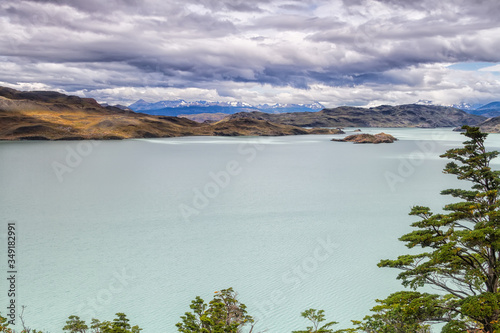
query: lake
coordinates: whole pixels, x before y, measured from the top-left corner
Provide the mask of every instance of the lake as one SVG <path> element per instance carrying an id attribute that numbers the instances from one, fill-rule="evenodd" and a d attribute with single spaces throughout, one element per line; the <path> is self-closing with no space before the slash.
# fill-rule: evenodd
<path id="1" fill-rule="evenodd" d="M 16 224 L 17 312 L 25 305 L 24 317 L 29 326 L 60 333 L 69 315 L 75 314 L 89 322 L 92 317 L 112 321 L 116 312 L 123 312 L 146 333 L 176 332 L 175 325 L 197 295 L 209 302 L 217 290 L 233 287 L 248 310 L 258 321 L 256 329 L 280 333 L 305 328 L 309 323 L 299 316 L 307 308 L 325 309 L 327 319 L 340 322 L 336 329 L 349 327 L 351 319 L 361 319 L 379 299 L 402 288 L 395 278 L 398 271 L 376 267 L 379 260 L 394 257 L 408 251 L 397 238 L 411 230 L 409 224 L 416 219 L 407 215 L 413 205 L 426 205 L 437 211 L 452 199 L 439 194 L 441 190 L 466 184 L 441 173 L 446 161 L 437 157 L 447 149 L 460 146 L 465 137 L 449 129 L 362 129 L 367 133 L 387 132 L 401 139 L 393 144 L 361 145 L 329 141 L 337 135 L 319 135 L 280 137 L 194 137 L 95 142 L 0 142 L 1 236 L 5 244 L 8 222 Z M 0 282 L 2 315 L 7 307 L 7 280 Z M 492 134 L 487 140 L 487 147 L 500 150 L 500 136 Z M 7 258 L 3 247 L 0 268 L 7 276 Z"/>

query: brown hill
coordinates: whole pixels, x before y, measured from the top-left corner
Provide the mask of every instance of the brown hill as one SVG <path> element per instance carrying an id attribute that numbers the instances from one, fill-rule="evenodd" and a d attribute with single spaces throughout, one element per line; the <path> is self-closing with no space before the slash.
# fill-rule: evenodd
<path id="1" fill-rule="evenodd" d="M 390 106 L 384 105 L 371 108 L 347 107 L 347 106 L 331 109 L 327 109 L 317 112 L 302 112 L 278 114 L 269 114 L 261 112 L 239 113 L 231 116 L 231 118 L 249 118 L 260 119 L 278 123 L 303 127 L 419 127 L 424 128 L 447 127 L 455 127 L 465 125 L 476 125 L 487 119 L 481 116 L 472 115 L 458 109 L 449 107 L 410 104 L 408 105 Z"/>
<path id="2" fill-rule="evenodd" d="M 493 117 L 495 118 L 490 118 L 483 122 L 484 123 L 479 124 L 481 131 L 489 133 L 500 133 L 500 117 Z"/>
<path id="3" fill-rule="evenodd" d="M 0 140 L 63 140 L 149 138 L 202 135 L 248 136 L 267 135 L 291 135 L 316 133 L 325 134 L 333 134 L 336 130 L 322 129 L 306 129 L 288 125 L 274 124 L 266 120 L 250 119 L 246 120 L 238 119 L 225 119 L 218 122 L 207 124 L 201 124 L 185 118 L 146 115 L 123 110 L 115 107 L 103 107 L 92 99 L 66 95 L 55 92 L 22 92 L 12 89 L 0 87 Z"/>
<path id="4" fill-rule="evenodd" d="M 229 116 L 229 114 L 223 113 L 201 113 L 197 114 L 184 114 L 177 116 L 181 118 L 186 118 L 200 123 L 207 122 L 214 122 L 219 121 Z"/>

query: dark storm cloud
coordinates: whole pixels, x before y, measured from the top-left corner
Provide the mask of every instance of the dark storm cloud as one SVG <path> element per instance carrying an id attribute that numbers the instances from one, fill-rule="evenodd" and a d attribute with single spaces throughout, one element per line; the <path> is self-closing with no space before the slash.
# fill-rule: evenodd
<path id="1" fill-rule="evenodd" d="M 342 29 L 320 29 L 306 38 L 313 41 L 330 43 L 336 45 L 344 45 L 348 48 L 366 56 L 362 64 L 353 62 L 344 67 L 349 72 L 353 73 L 357 77 L 363 72 L 367 73 L 374 72 L 382 73 L 393 68 L 403 68 L 419 64 L 446 62 L 477 61 L 496 62 L 500 60 L 500 55 L 495 51 L 500 45 L 500 39 L 491 37 L 498 25 L 495 14 L 489 13 L 484 8 L 479 11 L 473 9 L 474 5 L 465 6 L 466 2 L 458 1 L 448 4 L 440 2 L 429 2 L 429 7 L 421 2 L 387 1 L 378 1 L 392 4 L 399 8 L 409 9 L 409 12 L 396 13 L 388 19 L 370 19 L 358 25 L 352 25 L 346 24 Z M 349 1 L 350 11 L 355 11 L 354 5 L 364 6 L 370 1 Z M 443 11 L 450 9 L 455 9 L 441 14 L 436 14 L 436 7 Z M 483 1 L 484 4 L 490 3 L 490 7 L 499 7 L 491 1 Z M 429 8 L 435 8 L 431 15 L 423 15 L 423 12 L 429 12 Z M 493 31 L 488 35 L 483 34 L 489 30 Z M 466 13 L 478 14 L 478 16 L 471 15 L 467 16 Z"/>
<path id="2" fill-rule="evenodd" d="M 7 7 L 3 14 L 8 17 L 10 22 L 25 27 L 27 33 L 21 38 L 16 38 L 15 33 L 11 38 L 9 47 L 3 49 L 2 55 L 25 57 L 37 61 L 67 62 L 126 61 L 146 55 L 153 58 L 158 58 L 163 54 L 168 55 L 176 44 L 169 39 L 183 39 L 187 40 L 206 37 L 219 37 L 229 34 L 235 30 L 233 24 L 226 20 L 219 20 L 205 14 L 179 12 L 164 17 L 139 17 L 130 23 L 123 21 L 128 16 L 117 16 L 114 20 L 108 16 L 82 14 L 67 6 L 38 8 L 29 5 L 19 8 Z M 181 59 L 186 59 L 186 55 L 182 55 Z"/>
<path id="3" fill-rule="evenodd" d="M 389 84 L 423 85 L 421 77 L 395 75 L 390 71 L 416 68 L 428 64 L 468 61 L 500 62 L 500 42 L 497 18 L 500 11 L 496 1 L 480 0 L 473 2 L 464 0 L 432 1 L 358 0 L 318 1 L 278 0 L 179 0 L 167 1 L 145 0 L 77 0 L 73 1 L 57 0 L 6 0 L 0 4 L 0 63 L 3 73 L 0 81 L 15 83 L 16 71 L 32 71 L 18 74 L 17 80 L 38 82 L 64 89 L 86 89 L 148 86 L 171 87 L 209 87 L 225 89 L 230 83 L 252 83 L 306 89 L 315 84 L 349 87 L 366 84 Z"/>
<path id="4" fill-rule="evenodd" d="M 51 4 L 59 6 L 69 6 L 82 11 L 94 13 L 110 13 L 112 12 L 130 8 L 141 8 L 141 4 L 144 1 L 138 0 L 109 0 L 105 1 L 95 0 L 76 0 L 72 1 L 62 0 L 27 0 L 26 2 Z"/>
<path id="5" fill-rule="evenodd" d="M 176 0 L 159 2 L 161 1 L 123 0 L 109 0 L 105 1 L 97 0 L 74 0 L 70 1 L 62 0 L 27 0 L 36 3 L 47 3 L 59 5 L 66 5 L 88 12 L 104 12 L 108 13 L 118 11 L 124 11 L 140 13 L 149 13 L 153 12 L 162 13 L 166 13 L 167 8 L 181 7 L 186 4 L 195 4 L 203 6 L 214 11 L 227 11 L 227 10 L 243 12 L 257 12 L 261 11 L 259 5 L 269 3 L 271 0 L 254 0 L 250 1 L 240 0 L 208 0 L 188 1 Z"/>
<path id="6" fill-rule="evenodd" d="M 260 12 L 261 10 L 259 6 L 270 2 L 270 0 L 258 0 L 254 1 L 240 0 L 201 0 L 196 3 L 202 4 L 204 6 L 213 10 L 220 11 L 228 10 L 242 12 Z"/>
<path id="7" fill-rule="evenodd" d="M 273 31 L 300 31 L 310 33 L 315 33 L 319 31 L 334 29 L 338 29 L 346 25 L 344 24 L 346 23 L 330 18 L 307 17 L 297 14 L 283 14 L 279 15 L 272 15 L 256 20 L 252 26 L 247 28 L 257 29 L 257 28 L 270 30 Z"/>

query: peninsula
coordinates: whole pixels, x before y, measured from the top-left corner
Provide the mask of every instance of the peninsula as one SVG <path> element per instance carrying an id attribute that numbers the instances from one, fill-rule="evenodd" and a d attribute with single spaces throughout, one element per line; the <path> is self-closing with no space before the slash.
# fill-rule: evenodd
<path id="1" fill-rule="evenodd" d="M 57 92 L 47 91 L 24 92 L 0 86 L 0 140 L 67 140 L 102 139 L 156 138 L 167 137 L 190 136 L 274 136 L 312 134 L 336 134 L 339 130 L 322 128 L 308 129 L 291 125 L 279 124 L 264 120 L 256 119 L 228 118 L 212 123 L 200 123 L 184 118 L 148 115 L 110 106 L 103 107 L 93 99 L 65 95 Z"/>

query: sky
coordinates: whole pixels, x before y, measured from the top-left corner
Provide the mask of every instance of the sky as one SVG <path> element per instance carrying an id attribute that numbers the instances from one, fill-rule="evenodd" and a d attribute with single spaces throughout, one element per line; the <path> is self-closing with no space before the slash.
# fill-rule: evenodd
<path id="1" fill-rule="evenodd" d="M 500 3 L 496 0 L 324 0 L 67 0 L 1 0 L 0 5 L 0 85 L 23 90 L 54 90 L 114 104 L 129 104 L 139 99 L 148 101 L 173 100 L 243 101 L 251 104 L 300 103 L 319 102 L 328 107 L 344 105 L 365 106 L 405 104 L 426 101 L 443 105 L 464 103 L 483 104 L 500 99 Z"/>

